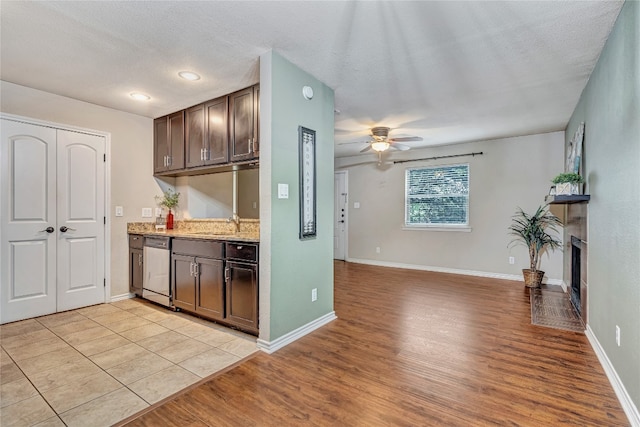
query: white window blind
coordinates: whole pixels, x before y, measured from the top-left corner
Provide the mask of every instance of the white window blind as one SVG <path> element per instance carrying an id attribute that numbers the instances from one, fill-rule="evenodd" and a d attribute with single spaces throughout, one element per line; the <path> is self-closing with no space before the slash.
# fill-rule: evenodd
<path id="1" fill-rule="evenodd" d="M 469 194 L 469 164 L 454 165 L 422 168 L 411 168 L 406 170 L 405 205 L 405 226 L 468 226 Z"/>

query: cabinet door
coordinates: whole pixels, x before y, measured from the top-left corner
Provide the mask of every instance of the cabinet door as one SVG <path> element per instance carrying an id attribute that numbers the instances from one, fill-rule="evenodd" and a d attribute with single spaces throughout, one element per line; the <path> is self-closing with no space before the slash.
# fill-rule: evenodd
<path id="1" fill-rule="evenodd" d="M 248 331 L 254 332 L 258 332 L 258 297 L 257 274 L 257 265 L 228 261 L 227 266 L 228 270 L 227 274 L 226 293 L 226 321 Z"/>
<path id="2" fill-rule="evenodd" d="M 230 115 L 230 132 L 231 132 L 229 144 L 230 156 L 230 161 L 238 161 L 252 159 L 254 156 L 253 152 L 254 128 L 255 124 L 254 119 L 254 89 L 251 87 L 230 95 L 229 101 Z"/>
<path id="3" fill-rule="evenodd" d="M 184 111 L 178 112 L 168 116 L 169 150 L 169 163 L 168 170 L 177 170 L 185 168 L 184 153 L 185 149 L 184 130 Z"/>
<path id="4" fill-rule="evenodd" d="M 253 158 L 259 158 L 260 134 L 259 130 L 260 118 L 260 110 L 259 106 L 260 94 L 260 88 L 259 84 L 254 86 L 254 125 L 253 123 L 254 129 Z"/>
<path id="5" fill-rule="evenodd" d="M 205 258 L 196 258 L 196 263 L 198 266 L 197 274 L 198 278 L 197 295 L 197 303 L 196 312 L 207 317 L 222 320 L 224 316 L 224 262 L 221 260 L 217 260 Z"/>
<path id="6" fill-rule="evenodd" d="M 194 258 L 182 255 L 172 255 L 172 272 L 173 302 L 176 307 L 195 312 L 196 284 L 196 278 L 193 274 L 194 268 Z"/>
<path id="7" fill-rule="evenodd" d="M 200 166 L 204 164 L 206 143 L 205 142 L 206 133 L 205 130 L 205 105 L 201 104 L 185 110 L 185 124 L 186 128 L 185 133 L 185 164 L 187 168 L 192 167 Z"/>
<path id="8" fill-rule="evenodd" d="M 228 97 L 225 96 L 212 101 L 205 104 L 205 108 L 207 124 L 206 129 L 207 135 L 206 139 L 207 143 L 205 147 L 205 164 L 210 165 L 224 163 L 228 162 L 228 149 L 229 145 L 228 122 Z"/>
<path id="9" fill-rule="evenodd" d="M 143 251 L 140 249 L 130 249 L 129 253 L 130 273 L 129 284 L 130 282 L 130 292 L 140 296 L 142 295 L 143 273 Z"/>
<path id="10" fill-rule="evenodd" d="M 169 154 L 168 145 L 168 127 L 167 116 L 165 116 L 154 120 L 154 173 L 166 171 L 168 167 L 168 158 Z"/>

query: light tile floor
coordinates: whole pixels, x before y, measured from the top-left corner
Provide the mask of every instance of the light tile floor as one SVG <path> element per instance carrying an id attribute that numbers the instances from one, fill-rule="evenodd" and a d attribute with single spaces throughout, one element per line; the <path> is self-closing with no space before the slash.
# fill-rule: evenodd
<path id="1" fill-rule="evenodd" d="M 112 425 L 185 388 L 233 364 L 257 351 L 256 338 L 182 313 L 176 313 L 139 299 L 130 299 L 21 321 L 0 326 L 0 425 L 4 427 L 15 426 L 107 426 Z"/>

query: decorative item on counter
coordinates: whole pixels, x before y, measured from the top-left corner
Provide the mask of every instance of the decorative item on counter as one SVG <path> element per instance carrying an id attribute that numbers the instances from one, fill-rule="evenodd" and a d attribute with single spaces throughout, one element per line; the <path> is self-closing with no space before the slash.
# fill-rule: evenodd
<path id="1" fill-rule="evenodd" d="M 540 285 L 545 272 L 539 270 L 540 263 L 542 254 L 549 249 L 554 250 L 561 247 L 562 244 L 556 236 L 549 234 L 550 231 L 557 235 L 558 231 L 557 226 L 561 225 L 560 219 L 548 211 L 548 205 L 541 205 L 533 215 L 529 215 L 519 208 L 512 218 L 512 224 L 508 227 L 509 233 L 515 238 L 510 242 L 509 246 L 519 243 L 524 244 L 528 249 L 530 260 L 530 268 L 522 270 L 525 283 L 525 287 L 536 288 Z"/>
<path id="2" fill-rule="evenodd" d="M 163 197 L 155 196 L 156 201 L 159 206 L 168 208 L 168 213 L 166 219 L 166 229 L 173 229 L 174 217 L 172 209 L 178 206 L 180 193 L 176 193 L 170 188 L 164 191 Z"/>
<path id="3" fill-rule="evenodd" d="M 161 215 L 156 218 L 156 222 L 155 227 L 156 231 L 161 231 L 166 230 L 166 220 Z"/>
<path id="4" fill-rule="evenodd" d="M 577 173 L 569 172 L 567 173 L 562 173 L 556 176 L 552 181 L 555 185 L 555 195 L 576 195 L 581 194 L 581 184 L 584 183 L 584 178 Z"/>

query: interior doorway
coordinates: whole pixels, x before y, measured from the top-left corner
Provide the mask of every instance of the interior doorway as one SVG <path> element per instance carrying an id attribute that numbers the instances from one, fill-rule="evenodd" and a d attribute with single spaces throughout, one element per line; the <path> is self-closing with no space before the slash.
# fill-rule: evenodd
<path id="1" fill-rule="evenodd" d="M 348 201 L 348 171 L 340 171 L 334 173 L 334 259 L 342 260 L 346 260 L 347 253 L 348 219 L 347 213 Z"/>

